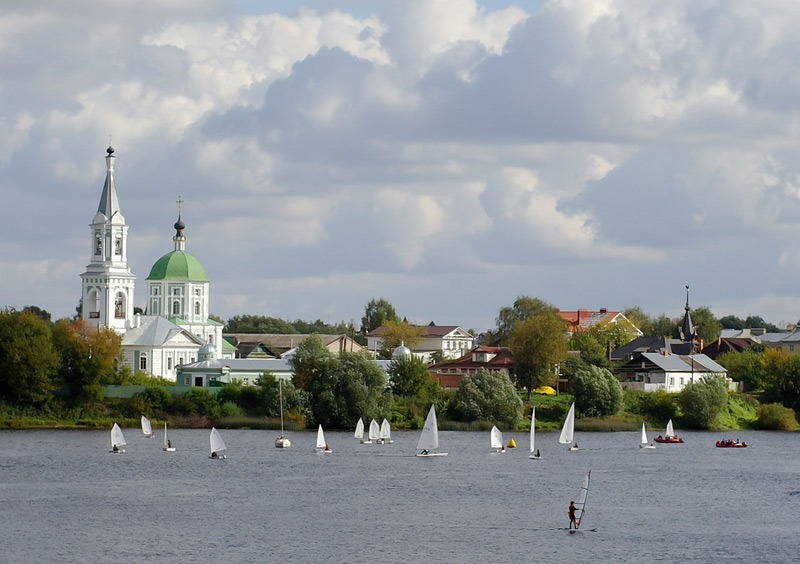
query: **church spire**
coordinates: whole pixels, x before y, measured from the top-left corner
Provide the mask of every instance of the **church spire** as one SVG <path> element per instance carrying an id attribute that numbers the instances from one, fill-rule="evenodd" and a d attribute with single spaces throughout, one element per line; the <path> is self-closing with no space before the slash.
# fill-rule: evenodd
<path id="1" fill-rule="evenodd" d="M 174 226 L 176 233 L 173 239 L 175 246 L 175 251 L 185 251 L 186 238 L 183 232 L 185 225 L 181 218 L 181 215 L 183 200 L 180 194 L 176 203 L 178 206 L 178 218 Z"/>
<path id="2" fill-rule="evenodd" d="M 107 219 L 111 219 L 115 213 L 121 213 L 114 180 L 114 162 L 115 160 L 113 147 L 109 145 L 105 159 L 107 167 L 105 183 L 101 196 L 97 211 L 103 214 Z"/>
<path id="3" fill-rule="evenodd" d="M 694 329 L 690 314 L 689 299 L 689 286 L 686 284 L 686 300 L 685 311 L 681 327 L 680 328 L 680 336 L 682 341 L 687 342 L 692 342 L 697 338 L 697 334 Z"/>

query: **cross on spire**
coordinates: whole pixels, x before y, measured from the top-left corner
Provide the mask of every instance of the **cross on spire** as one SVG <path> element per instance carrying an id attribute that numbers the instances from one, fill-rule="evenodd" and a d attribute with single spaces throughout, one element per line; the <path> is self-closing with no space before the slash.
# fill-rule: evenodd
<path id="1" fill-rule="evenodd" d="M 182 205 L 184 202 L 184 201 L 181 195 L 179 195 L 177 201 L 176 199 L 176 203 L 178 207 L 178 212 L 180 218 L 182 210 Z"/>

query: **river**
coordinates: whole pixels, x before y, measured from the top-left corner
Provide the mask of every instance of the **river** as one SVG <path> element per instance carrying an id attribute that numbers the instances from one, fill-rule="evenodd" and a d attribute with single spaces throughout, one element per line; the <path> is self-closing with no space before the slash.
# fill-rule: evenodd
<path id="1" fill-rule="evenodd" d="M 222 430 L 229 456 L 225 461 L 208 459 L 208 430 L 169 430 L 177 452 L 163 453 L 160 429 L 156 439 L 143 438 L 140 429 L 124 429 L 128 445 L 126 454 L 109 454 L 109 431 L 0 431 L 0 533 L 3 562 L 207 562 L 374 563 L 429 562 L 455 563 L 514 562 L 797 562 L 800 491 L 799 434 L 772 432 L 741 432 L 737 436 L 752 445 L 745 449 L 720 449 L 713 447 L 720 434 L 681 431 L 686 443 L 661 445 L 649 452 L 638 449 L 639 433 L 577 433 L 581 450 L 571 453 L 557 443 L 557 433 L 537 434 L 542 460 L 528 460 L 526 433 L 505 433 L 522 447 L 491 455 L 488 432 L 441 432 L 441 449 L 450 453 L 447 458 L 414 458 L 418 432 L 395 432 L 392 445 L 361 445 L 347 432 L 326 432 L 333 455 L 314 455 L 315 432 L 291 433 L 292 449 L 274 449 L 275 431 Z M 592 480 L 581 533 L 567 534 L 567 507 L 590 469 Z"/>

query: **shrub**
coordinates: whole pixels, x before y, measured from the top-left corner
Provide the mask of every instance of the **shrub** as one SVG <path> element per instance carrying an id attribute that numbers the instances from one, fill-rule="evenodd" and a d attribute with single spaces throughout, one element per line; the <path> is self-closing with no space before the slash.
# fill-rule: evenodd
<path id="1" fill-rule="evenodd" d="M 456 421 L 468 422 L 479 420 L 489 421 L 505 425 L 510 428 L 514 429 L 522 416 L 522 401 L 519 397 L 514 386 L 505 372 L 494 373 L 482 368 L 475 374 L 465 376 L 454 396 L 449 412 Z"/>
<path id="2" fill-rule="evenodd" d="M 780 430 L 787 431 L 797 429 L 797 421 L 794 411 L 777 403 L 761 405 L 757 410 L 757 418 L 755 425 L 757 428 L 765 430 Z"/>
<path id="3" fill-rule="evenodd" d="M 607 416 L 617 414 L 622 407 L 623 397 L 622 387 L 617 378 L 609 370 L 594 366 L 590 366 L 578 371 L 572 381 L 572 391 L 575 398 L 576 408 L 585 416 Z"/>
<path id="4" fill-rule="evenodd" d="M 702 429 L 711 429 L 716 423 L 719 415 L 727 405 L 728 395 L 725 379 L 717 377 L 709 377 L 697 382 L 687 384 L 683 390 L 678 394 L 678 402 L 683 413 L 683 425 L 689 428 Z"/>

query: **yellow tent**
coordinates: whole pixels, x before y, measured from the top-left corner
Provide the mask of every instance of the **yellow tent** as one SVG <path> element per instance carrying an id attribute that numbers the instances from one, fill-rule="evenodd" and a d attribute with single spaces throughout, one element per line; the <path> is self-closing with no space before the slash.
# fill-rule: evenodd
<path id="1" fill-rule="evenodd" d="M 533 390 L 535 394 L 540 394 L 553 396 L 556 395 L 556 390 L 549 386 L 542 386 Z"/>

